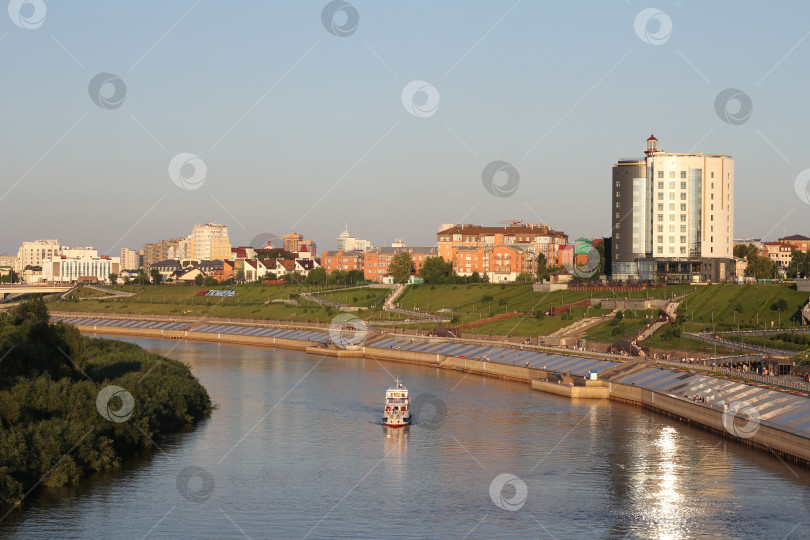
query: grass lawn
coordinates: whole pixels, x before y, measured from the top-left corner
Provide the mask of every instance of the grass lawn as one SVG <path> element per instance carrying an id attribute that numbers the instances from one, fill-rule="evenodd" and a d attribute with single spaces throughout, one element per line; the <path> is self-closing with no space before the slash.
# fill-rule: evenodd
<path id="1" fill-rule="evenodd" d="M 699 328 L 711 328 L 713 317 L 716 330 L 736 330 L 739 324 L 739 329 L 766 328 L 792 328 L 791 317 L 798 317 L 802 306 L 808 302 L 809 293 L 797 292 L 794 284 L 754 284 L 738 285 L 719 284 L 703 287 L 695 294 L 688 297 L 679 307 L 679 312 L 683 314 L 693 323 L 700 323 Z M 772 305 L 780 299 L 784 299 L 788 305 L 788 309 L 781 313 L 772 309 Z"/>
<path id="2" fill-rule="evenodd" d="M 48 303 L 51 310 L 93 312 L 113 314 L 145 314 L 171 316 L 202 316 L 272 320 L 329 321 L 339 312 L 296 297 L 299 293 L 311 290 L 308 286 L 251 284 L 213 287 L 165 284 L 158 286 L 127 285 L 108 288 L 135 293 L 132 297 L 96 299 L 102 292 L 83 288 L 77 293 L 86 300 L 67 300 Z M 718 284 L 705 286 L 680 285 L 651 290 L 617 294 L 617 296 L 636 298 L 661 298 L 694 290 L 680 306 L 679 311 L 689 319 L 683 326 L 684 332 L 711 328 L 712 313 L 717 331 L 753 328 L 759 318 L 758 328 L 778 326 L 780 313 L 770 308 L 778 299 L 785 299 L 789 307 L 781 316 L 781 328 L 791 328 L 791 320 L 810 295 L 797 292 L 792 284 L 727 285 Z M 454 312 L 445 316 L 458 318 L 458 325 L 508 311 L 545 312 L 552 306 L 566 304 L 589 298 L 613 298 L 612 291 L 596 292 L 557 291 L 549 293 L 533 293 L 531 285 L 470 284 L 440 285 L 410 285 L 399 301 L 401 307 L 438 315 L 441 308 L 450 308 Z M 508 319 L 473 329 L 475 333 L 526 336 L 547 335 L 583 316 L 583 309 L 576 308 L 570 320 L 549 316 L 539 320 L 532 316 Z M 357 316 L 373 321 L 403 321 L 413 317 L 381 311 L 381 304 L 389 289 L 364 288 L 324 293 L 322 297 L 364 308 Z M 622 336 L 630 337 L 647 322 L 645 315 L 655 316 L 653 312 L 625 313 L 623 332 L 618 336 L 610 335 L 613 328 L 604 322 L 586 333 L 586 339 L 601 342 L 612 342 Z M 713 346 L 691 340 L 671 337 L 665 340 L 658 334 L 643 344 L 651 346 L 692 350 L 713 350 Z M 196 292 L 205 289 L 229 289 L 237 291 L 236 297 L 197 297 Z M 298 298 L 300 306 L 288 306 L 271 300 Z M 586 315 L 593 316 L 605 312 L 590 307 Z"/>
<path id="3" fill-rule="evenodd" d="M 381 306 L 386 296 L 391 292 L 390 289 L 372 288 L 361 288 L 357 289 L 349 289 L 345 291 L 339 291 L 329 292 L 317 295 L 320 298 L 358 307 L 368 308 Z"/>
<path id="4" fill-rule="evenodd" d="M 107 293 L 103 291 L 86 287 L 80 287 L 72 292 L 67 296 L 67 299 L 95 298 L 111 296 L 112 293 Z"/>
<path id="5" fill-rule="evenodd" d="M 606 343 L 613 343 L 618 340 L 623 339 L 627 339 L 633 336 L 643 327 L 657 316 L 659 310 L 642 310 L 634 311 L 626 310 L 623 319 L 619 326 L 611 323 L 615 320 L 612 318 L 588 330 L 585 335 L 586 339 L 597 342 Z M 613 333 L 618 326 L 618 333 Z"/>

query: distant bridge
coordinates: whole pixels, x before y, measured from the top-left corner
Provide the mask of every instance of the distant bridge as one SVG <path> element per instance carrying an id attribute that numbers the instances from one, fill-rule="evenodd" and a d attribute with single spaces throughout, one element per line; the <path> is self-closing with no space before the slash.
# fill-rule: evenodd
<path id="1" fill-rule="evenodd" d="M 7 285 L 0 285 L 0 302 L 11 296 L 17 296 L 27 294 L 40 294 L 63 293 L 68 291 L 75 287 L 75 285 L 45 285 L 19 284 Z"/>

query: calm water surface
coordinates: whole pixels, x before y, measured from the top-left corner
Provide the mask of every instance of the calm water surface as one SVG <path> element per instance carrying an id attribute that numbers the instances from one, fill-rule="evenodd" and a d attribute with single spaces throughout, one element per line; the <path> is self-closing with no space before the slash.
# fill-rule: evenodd
<path id="1" fill-rule="evenodd" d="M 189 364 L 219 406 L 210 419 L 161 443 L 161 449 L 129 461 L 123 469 L 95 476 L 78 487 L 29 497 L 23 510 L 10 514 L 0 525 L 0 536 L 11 538 L 512 538 L 809 538 L 810 471 L 641 409 L 613 402 L 572 401 L 532 391 L 527 385 L 425 367 L 368 360 L 323 358 L 299 352 L 190 342 L 137 339 L 131 341 Z M 381 426 L 381 403 L 393 375 L 401 376 L 414 397 L 433 393 L 444 402 L 425 406 L 423 421 L 397 431 Z M 497 507 L 490 492 L 494 480 L 504 473 L 518 477 L 494 492 Z"/>

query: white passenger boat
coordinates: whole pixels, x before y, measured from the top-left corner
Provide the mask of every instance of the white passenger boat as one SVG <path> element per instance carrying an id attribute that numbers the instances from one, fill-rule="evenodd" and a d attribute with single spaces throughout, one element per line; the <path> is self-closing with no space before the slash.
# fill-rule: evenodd
<path id="1" fill-rule="evenodd" d="M 411 416 L 409 395 L 408 391 L 397 378 L 394 386 L 389 388 L 386 392 L 383 424 L 392 427 L 401 427 L 410 424 L 411 420 Z"/>

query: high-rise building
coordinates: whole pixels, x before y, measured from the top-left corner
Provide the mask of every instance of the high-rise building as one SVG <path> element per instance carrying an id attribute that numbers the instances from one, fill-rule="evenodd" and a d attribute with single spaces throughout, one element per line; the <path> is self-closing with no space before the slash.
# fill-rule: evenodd
<path id="1" fill-rule="evenodd" d="M 301 235 L 292 230 L 291 232 L 282 236 L 284 243 L 284 249 L 289 252 L 299 252 L 299 245 L 303 240 L 303 235 Z"/>
<path id="2" fill-rule="evenodd" d="M 141 267 L 141 257 L 138 251 L 126 248 L 122 248 L 120 252 L 120 262 L 122 271 L 129 270 L 139 270 Z"/>
<path id="3" fill-rule="evenodd" d="M 20 273 L 28 266 L 42 266 L 43 261 L 59 255 L 61 251 L 59 241 L 54 239 L 38 240 L 30 242 L 23 242 L 18 251 L 15 266 L 15 272 Z"/>
<path id="4" fill-rule="evenodd" d="M 299 251 L 302 251 L 305 246 L 313 259 L 317 257 L 317 243 L 313 240 L 304 240 L 299 243 Z"/>
<path id="5" fill-rule="evenodd" d="M 169 259 L 169 252 L 171 248 L 176 248 L 179 242 L 179 239 L 175 239 L 163 240 L 163 239 L 155 243 L 145 243 L 143 249 L 143 268 L 148 269 L 157 262 Z"/>
<path id="6" fill-rule="evenodd" d="M 169 241 L 173 244 L 168 248 L 168 259 L 177 259 L 179 260 L 191 258 L 191 251 L 190 246 L 191 244 L 190 237 L 183 237 L 176 239 L 172 239 Z"/>
<path id="7" fill-rule="evenodd" d="M 231 248 L 229 240 L 227 227 L 221 224 L 211 223 L 193 225 L 192 233 L 188 238 L 189 254 L 189 258 L 197 260 L 213 260 L 215 259 L 224 260 L 229 258 L 231 254 Z"/>
<path id="8" fill-rule="evenodd" d="M 700 153 L 668 153 L 660 149 L 656 138 L 650 135 L 645 151 L 646 157 L 622 159 L 613 166 L 611 219 L 612 225 L 612 277 L 617 280 L 722 281 L 732 275 L 733 229 L 734 162 L 732 156 Z"/>
<path id="9" fill-rule="evenodd" d="M 348 227 L 346 224 L 346 228 L 337 238 L 337 251 L 367 251 L 372 249 L 373 247 L 371 242 L 367 240 L 361 239 L 351 236 L 348 231 Z"/>

